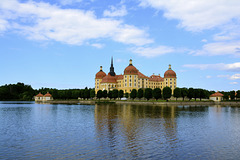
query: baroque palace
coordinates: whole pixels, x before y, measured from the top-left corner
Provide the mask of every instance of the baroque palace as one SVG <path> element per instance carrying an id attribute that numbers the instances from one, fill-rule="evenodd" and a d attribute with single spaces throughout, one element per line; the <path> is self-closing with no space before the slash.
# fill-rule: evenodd
<path id="1" fill-rule="evenodd" d="M 102 66 L 100 66 L 100 71 L 96 73 L 95 78 L 95 92 L 97 93 L 98 90 L 107 90 L 107 91 L 115 89 L 122 90 L 125 92 L 123 93 L 129 93 L 134 89 L 138 90 L 138 89 L 142 88 L 142 89 L 146 88 L 150 88 L 155 89 L 153 88 L 158 88 L 162 89 L 167 86 L 171 88 L 173 92 L 173 90 L 177 87 L 177 80 L 176 73 L 171 69 L 171 65 L 170 64 L 168 70 L 164 73 L 164 77 L 161 77 L 159 73 L 159 75 L 151 75 L 150 77 L 146 76 L 142 73 L 132 64 L 132 60 L 130 58 L 129 64 L 125 69 L 123 75 L 116 75 L 114 71 L 113 63 L 113 59 L 112 57 L 110 71 L 107 76 L 106 73 L 102 70 Z"/>

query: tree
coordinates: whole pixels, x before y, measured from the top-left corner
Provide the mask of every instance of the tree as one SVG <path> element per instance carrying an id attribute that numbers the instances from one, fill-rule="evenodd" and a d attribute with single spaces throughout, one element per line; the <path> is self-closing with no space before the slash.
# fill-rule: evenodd
<path id="1" fill-rule="evenodd" d="M 193 90 L 194 92 L 193 96 L 195 100 L 196 102 L 196 99 L 200 97 L 200 93 L 199 89 L 195 89 Z"/>
<path id="2" fill-rule="evenodd" d="M 202 98 L 206 98 L 207 96 L 207 91 L 202 89 L 199 89 L 199 97 L 201 102 Z"/>
<path id="3" fill-rule="evenodd" d="M 95 97 L 95 90 L 93 88 L 90 92 L 90 97 L 93 98 Z"/>
<path id="4" fill-rule="evenodd" d="M 186 88 L 181 88 L 181 96 L 183 99 L 184 102 L 184 98 L 188 95 L 188 89 Z"/>
<path id="5" fill-rule="evenodd" d="M 164 87 L 163 90 L 163 98 L 168 101 L 168 100 L 171 96 L 172 92 L 172 89 L 169 87 Z"/>
<path id="6" fill-rule="evenodd" d="M 106 99 L 108 96 L 107 90 L 103 90 L 103 97 Z"/>
<path id="7" fill-rule="evenodd" d="M 240 90 L 239 90 L 235 93 L 237 93 L 236 98 L 240 98 Z"/>
<path id="8" fill-rule="evenodd" d="M 90 97 L 90 90 L 86 87 L 84 91 L 84 98 L 86 98 L 88 100 Z"/>
<path id="9" fill-rule="evenodd" d="M 143 89 L 139 88 L 141 89 L 138 89 L 137 96 L 139 99 L 143 98 Z"/>
<path id="10" fill-rule="evenodd" d="M 157 100 L 160 98 L 161 98 L 162 94 L 161 96 L 161 89 L 159 88 L 155 88 L 152 93 L 154 98 Z"/>
<path id="11" fill-rule="evenodd" d="M 174 89 L 174 95 L 172 96 L 176 97 L 176 102 L 177 100 L 177 98 L 181 97 L 181 89 L 177 87 L 177 88 Z"/>
<path id="12" fill-rule="evenodd" d="M 234 100 L 235 98 L 235 91 L 230 91 L 230 94 L 229 92 L 231 100 Z"/>
<path id="13" fill-rule="evenodd" d="M 129 98 L 129 93 L 126 92 L 125 95 L 126 98 Z"/>
<path id="14" fill-rule="evenodd" d="M 118 98 L 121 98 L 119 99 L 123 98 L 124 93 L 123 90 L 119 90 L 118 93 Z"/>
<path id="15" fill-rule="evenodd" d="M 113 91 L 109 91 L 107 95 L 108 97 L 109 99 L 110 97 L 110 101 L 113 97 Z"/>
<path id="16" fill-rule="evenodd" d="M 112 93 L 112 98 L 113 96 L 114 100 L 118 97 L 118 90 L 116 89 L 114 89 Z"/>
<path id="17" fill-rule="evenodd" d="M 97 97 L 100 101 L 100 97 L 101 99 L 103 97 L 103 93 L 102 90 L 98 90 L 97 95 Z"/>
<path id="18" fill-rule="evenodd" d="M 187 97 L 189 98 L 189 101 L 193 98 L 194 94 L 194 89 L 193 88 L 189 88 Z"/>
<path id="19" fill-rule="evenodd" d="M 137 96 L 137 90 L 135 89 L 133 89 L 130 94 L 130 98 L 132 98 L 134 100 Z"/>
<path id="20" fill-rule="evenodd" d="M 151 97 L 152 99 L 152 89 L 150 88 L 146 88 L 144 94 L 144 96 L 148 101 Z"/>

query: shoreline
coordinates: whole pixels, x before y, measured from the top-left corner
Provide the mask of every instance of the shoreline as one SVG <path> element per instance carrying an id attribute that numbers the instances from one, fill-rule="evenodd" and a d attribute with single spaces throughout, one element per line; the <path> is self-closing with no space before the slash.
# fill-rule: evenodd
<path id="1" fill-rule="evenodd" d="M 236 106 L 240 106 L 240 101 L 219 102 L 207 101 L 185 101 L 169 102 L 165 102 L 141 101 L 117 101 L 111 100 L 113 101 L 108 100 L 110 101 L 86 100 L 52 100 L 54 101 L 36 102 L 37 103 L 42 103 L 59 104 L 80 104 L 87 105 L 104 104 L 123 104 L 140 105 L 155 105 L 159 106 L 164 105 L 216 105 L 229 106 L 227 105 Z"/>

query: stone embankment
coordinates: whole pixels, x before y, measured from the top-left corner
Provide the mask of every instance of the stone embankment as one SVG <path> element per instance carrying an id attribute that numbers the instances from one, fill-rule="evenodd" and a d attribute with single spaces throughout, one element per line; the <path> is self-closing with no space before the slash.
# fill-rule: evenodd
<path id="1" fill-rule="evenodd" d="M 87 105 L 102 104 L 123 104 L 140 105 L 170 105 L 168 106 L 173 105 L 214 105 L 231 106 L 240 106 L 240 101 L 219 102 L 207 101 L 188 101 L 166 102 L 142 101 L 103 101 L 85 100 L 55 100 L 51 101 L 48 101 L 43 103 L 60 104 L 83 104 Z"/>

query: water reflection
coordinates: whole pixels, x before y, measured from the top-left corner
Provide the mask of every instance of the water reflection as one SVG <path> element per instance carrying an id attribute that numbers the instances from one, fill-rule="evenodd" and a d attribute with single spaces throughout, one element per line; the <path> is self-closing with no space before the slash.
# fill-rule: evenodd
<path id="1" fill-rule="evenodd" d="M 175 152 L 174 150 L 180 147 L 178 132 L 178 125 L 177 125 L 179 117 L 196 117 L 196 113 L 199 117 L 203 117 L 207 115 L 208 107 L 206 106 L 145 106 L 123 105 L 95 105 L 95 117 L 96 133 L 99 141 L 105 142 L 105 141 L 109 142 L 108 149 L 113 150 L 116 155 L 117 153 L 117 148 L 121 147 L 123 151 L 128 149 L 130 157 L 128 158 L 137 157 L 143 157 L 146 155 L 158 156 L 153 154 L 162 153 L 156 150 L 162 149 L 167 152 Z M 152 148 L 153 142 L 156 148 Z"/>
<path id="2" fill-rule="evenodd" d="M 32 104 L 0 103 L 0 159 L 103 159 L 237 159 L 240 155 L 239 151 L 240 145 L 240 107 L 222 106 L 148 106 L 126 105 L 77 105 L 55 104 Z"/>

